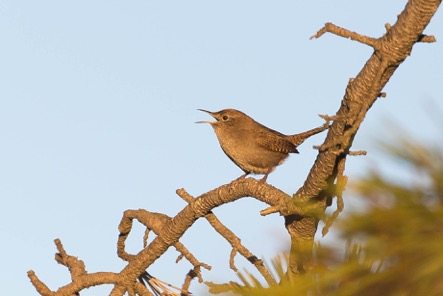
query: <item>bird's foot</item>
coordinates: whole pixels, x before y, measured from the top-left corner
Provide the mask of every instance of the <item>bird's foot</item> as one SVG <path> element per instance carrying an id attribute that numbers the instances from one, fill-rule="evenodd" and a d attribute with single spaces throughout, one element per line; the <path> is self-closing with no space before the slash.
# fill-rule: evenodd
<path id="1" fill-rule="evenodd" d="M 264 177 L 259 180 L 260 183 L 266 183 L 266 182 L 268 175 L 269 174 L 265 174 Z"/>
<path id="2" fill-rule="evenodd" d="M 242 175 L 234 180 L 235 181 L 236 181 L 246 178 L 247 175 L 248 177 L 249 173 L 246 173 Z"/>

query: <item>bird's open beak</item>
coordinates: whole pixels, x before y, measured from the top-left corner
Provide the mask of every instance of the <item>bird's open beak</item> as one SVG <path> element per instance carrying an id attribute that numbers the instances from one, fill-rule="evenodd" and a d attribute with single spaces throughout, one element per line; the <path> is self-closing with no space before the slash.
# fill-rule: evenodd
<path id="1" fill-rule="evenodd" d="M 204 123 L 213 124 L 217 122 L 219 120 L 216 117 L 215 113 L 213 112 L 202 109 L 197 109 L 197 110 L 208 113 L 209 114 L 215 119 L 217 120 L 215 121 L 198 121 L 194 123 Z"/>

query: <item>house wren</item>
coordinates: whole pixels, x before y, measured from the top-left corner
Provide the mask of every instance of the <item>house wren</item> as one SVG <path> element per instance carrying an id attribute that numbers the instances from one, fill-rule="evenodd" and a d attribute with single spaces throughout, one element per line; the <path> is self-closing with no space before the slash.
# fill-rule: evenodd
<path id="1" fill-rule="evenodd" d="M 285 135 L 277 131 L 271 129 L 261 124 L 242 112 L 234 109 L 226 109 L 216 112 L 212 112 L 201 109 L 197 109 L 211 115 L 216 121 L 199 121 L 196 123 L 209 123 L 214 130 L 218 139 L 220 145 L 225 154 L 239 167 L 246 173 L 238 178 L 245 178 L 249 173 L 258 174 L 265 174 L 261 181 L 266 181 L 268 175 L 288 157 L 289 153 L 299 153 L 297 147 L 307 138 L 321 132 L 329 127 L 328 124 L 322 126 L 299 134 L 291 135 Z"/>

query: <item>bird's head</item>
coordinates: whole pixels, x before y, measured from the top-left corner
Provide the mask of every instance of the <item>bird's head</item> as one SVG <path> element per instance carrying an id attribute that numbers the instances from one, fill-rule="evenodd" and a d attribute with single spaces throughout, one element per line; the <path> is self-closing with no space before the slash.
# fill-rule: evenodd
<path id="1" fill-rule="evenodd" d="M 235 109 L 224 109 L 220 111 L 216 112 L 213 112 L 202 109 L 197 109 L 200 111 L 205 112 L 211 115 L 215 120 L 216 121 L 199 121 L 195 123 L 209 123 L 212 127 L 217 128 L 215 127 L 227 126 L 225 127 L 232 126 L 241 125 L 245 123 L 246 121 L 251 120 L 249 116 L 248 116 L 242 112 Z"/>

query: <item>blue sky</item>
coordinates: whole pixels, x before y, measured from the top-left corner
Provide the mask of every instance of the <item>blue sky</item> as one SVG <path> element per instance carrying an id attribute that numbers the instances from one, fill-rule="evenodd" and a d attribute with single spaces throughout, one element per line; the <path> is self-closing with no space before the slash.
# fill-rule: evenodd
<path id="1" fill-rule="evenodd" d="M 195 109 L 217 110 L 232 107 L 242 110 L 268 126 L 288 134 L 309 129 L 322 123 L 317 114 L 334 114 L 338 107 L 348 80 L 356 75 L 372 53 L 371 48 L 327 34 L 318 40 L 308 40 L 327 21 L 376 38 L 384 33 L 384 23 L 394 23 L 406 1 L 116 1 L 52 1 L 0 0 L 0 136 L 0 195 L 4 205 L 0 220 L 2 278 L 5 294 L 37 295 L 26 276 L 26 271 L 32 269 L 53 289 L 69 282 L 69 272 L 53 260 L 55 249 L 52 239 L 60 238 L 69 253 L 84 260 L 88 271 L 119 271 L 124 264 L 116 255 L 117 227 L 124 210 L 141 208 L 173 215 L 185 205 L 175 194 L 176 188 L 185 187 L 191 194 L 198 195 L 238 177 L 242 172 L 223 154 L 210 127 L 193 123 L 209 117 Z M 413 135 L 426 139 L 442 135 L 437 122 L 442 113 L 443 73 L 442 42 L 431 44 L 416 44 L 411 55 L 400 67 L 386 87 L 387 97 L 379 100 L 370 111 L 355 140 L 354 149 L 368 150 L 369 156 L 351 158 L 346 165 L 351 180 L 373 165 L 395 173 L 380 157 L 375 148 L 376 140 L 388 140 L 397 134 L 389 122 L 394 122 Z M 288 240 L 281 216 L 260 217 L 258 212 L 266 206 L 249 198 L 215 210 L 216 214 L 241 237 L 246 246 L 258 256 L 269 258 L 286 248 Z M 182 240 L 197 258 L 213 266 L 213 271 L 203 273 L 205 280 L 220 281 L 237 279 L 229 267 L 229 247 L 204 221 L 198 221 Z M 269 177 L 268 182 L 290 193 L 301 185 L 315 157 L 312 145 L 321 143 L 323 135 L 312 138 L 300 147 L 300 155 L 293 155 Z M 149 269 L 152 274 L 180 286 L 190 265 L 183 261 L 175 265 L 176 251 L 170 250 Z M 441 40 L 443 35 L 441 10 L 425 31 Z M 142 246 L 142 228 L 138 227 L 131 239 L 129 249 L 135 252 Z M 243 258 L 237 257 L 238 267 L 250 267 Z M 89 290 L 83 295 L 95 295 L 102 290 Z M 193 284 L 194 291 L 202 294 L 203 289 Z"/>

